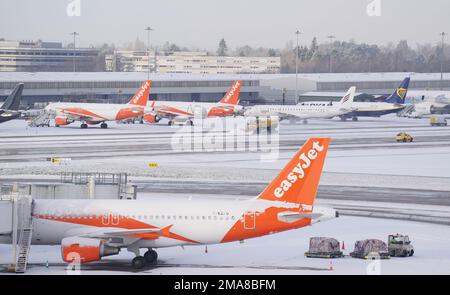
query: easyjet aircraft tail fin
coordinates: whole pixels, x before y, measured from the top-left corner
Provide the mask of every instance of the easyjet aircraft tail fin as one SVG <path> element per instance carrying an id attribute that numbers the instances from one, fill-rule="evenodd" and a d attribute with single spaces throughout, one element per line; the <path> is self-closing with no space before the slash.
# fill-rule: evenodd
<path id="1" fill-rule="evenodd" d="M 233 83 L 233 84 L 225 95 L 220 101 L 220 103 L 237 105 L 239 102 L 239 96 L 241 88 L 242 81 L 238 80 Z"/>
<path id="2" fill-rule="evenodd" d="M 129 104 L 140 106 L 146 106 L 148 101 L 150 89 L 152 83 L 151 79 L 143 82 L 143 84 L 139 87 L 137 91 L 129 102 Z"/>
<path id="3" fill-rule="evenodd" d="M 330 140 L 330 138 L 310 138 L 289 162 L 282 170 L 278 176 L 274 179 L 258 197 L 258 199 L 274 201 L 279 201 L 293 203 L 298 203 L 302 205 L 303 210 L 311 211 L 317 192 L 318 186 Z"/>

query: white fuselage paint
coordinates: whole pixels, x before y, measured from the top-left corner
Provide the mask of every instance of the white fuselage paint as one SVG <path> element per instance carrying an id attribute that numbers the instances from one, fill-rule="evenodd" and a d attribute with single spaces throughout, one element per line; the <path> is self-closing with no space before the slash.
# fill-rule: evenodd
<path id="1" fill-rule="evenodd" d="M 237 104 L 228 104 L 217 102 L 218 103 L 204 102 L 194 102 L 172 101 L 158 101 L 149 101 L 147 104 L 147 108 L 153 108 L 157 112 L 159 117 L 164 118 L 172 118 L 177 117 L 177 115 L 168 114 L 168 115 L 163 112 L 159 113 L 158 109 L 174 108 L 183 112 L 178 115 L 179 117 L 183 117 L 190 118 L 196 115 L 197 112 L 201 112 L 207 114 L 214 108 L 219 107 L 223 107 L 227 108 L 232 109 L 235 114 L 242 110 L 242 106 Z M 189 114 L 182 114 L 187 113 Z"/>
<path id="2" fill-rule="evenodd" d="M 163 237 L 151 240 L 139 240 L 139 248 L 150 247 L 155 248 L 189 244 L 213 244 L 220 243 L 233 226 L 238 222 L 244 222 L 244 212 L 252 212 L 261 213 L 271 207 L 282 208 L 288 210 L 298 210 L 300 204 L 253 199 L 249 200 L 203 199 L 180 198 L 169 200 L 165 198 L 155 198 L 151 200 L 75 200 L 71 199 L 61 200 L 35 200 L 32 244 L 45 245 L 59 245 L 63 238 L 102 231 L 120 229 L 114 226 L 115 218 L 126 217 L 158 228 L 162 228 L 172 225 L 170 232 L 198 243 L 193 243 L 181 240 Z M 50 219 L 53 218 L 82 218 L 88 221 L 101 216 L 106 216 L 102 221 L 103 227 L 84 225 Z M 334 218 L 337 212 L 333 209 L 315 206 L 313 213 L 321 215 L 311 221 L 313 223 Z M 6 243 L 11 241 L 4 237 L 0 241 Z M 266 226 L 263 224 L 255 224 L 256 228 L 260 226 Z M 47 218 L 39 218 L 46 215 Z M 121 230 L 127 230 L 121 226 Z"/>
<path id="3" fill-rule="evenodd" d="M 331 118 L 349 113 L 351 110 L 346 103 L 345 108 L 341 105 L 331 106 L 315 105 L 257 105 L 251 108 L 245 112 L 245 116 L 278 116 L 282 118 L 285 117 L 296 117 L 300 119 L 325 118 Z"/>
<path id="4" fill-rule="evenodd" d="M 52 103 L 45 107 L 45 111 L 56 116 L 64 116 L 74 121 L 79 121 L 81 116 L 72 114 L 64 110 L 75 108 L 86 110 L 100 117 L 97 118 L 93 117 L 87 121 L 96 122 L 115 121 L 120 110 L 127 108 L 131 108 L 136 110 L 144 108 L 139 106 L 128 104 L 114 104 L 92 103 L 67 103 L 59 102 L 57 103 Z"/>

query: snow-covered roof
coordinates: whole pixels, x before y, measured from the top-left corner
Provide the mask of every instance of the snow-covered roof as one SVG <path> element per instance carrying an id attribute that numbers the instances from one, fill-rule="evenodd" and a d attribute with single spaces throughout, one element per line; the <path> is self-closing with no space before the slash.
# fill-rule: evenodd
<path id="1" fill-rule="evenodd" d="M 0 81 L 22 81 L 26 82 L 37 81 L 139 81 L 147 79 L 147 72 L 47 72 L 0 72 Z M 402 72 L 394 72 L 390 73 L 317 73 L 309 74 L 299 73 L 297 78 L 317 82 L 354 82 L 387 81 L 399 81 L 409 76 L 414 81 L 419 81 L 440 80 L 440 73 L 424 73 Z M 150 79 L 157 81 L 195 81 L 208 80 L 213 81 L 236 80 L 240 79 L 245 80 L 260 80 L 295 79 L 295 74 L 188 74 L 150 73 Z M 444 73 L 442 77 L 446 80 L 450 80 L 450 73 Z"/>
<path id="2" fill-rule="evenodd" d="M 317 82 L 354 82 L 389 81 L 400 81 L 407 77 L 411 77 L 411 80 L 421 81 L 436 80 L 440 80 L 440 73 L 425 73 L 403 72 L 388 72 L 384 73 L 313 73 L 309 74 L 299 73 L 298 76 L 299 79 L 309 80 Z M 261 74 L 256 76 L 261 79 L 268 80 L 272 79 L 291 78 L 295 78 L 295 74 Z M 450 80 L 450 73 L 443 73 L 443 80 Z"/>
<path id="3" fill-rule="evenodd" d="M 344 92 L 333 92 L 309 91 L 311 92 L 307 92 L 300 94 L 301 96 L 318 97 L 341 97 L 345 95 L 346 94 L 345 90 Z M 355 95 L 356 96 L 363 94 L 362 92 L 356 92 Z"/>
<path id="4" fill-rule="evenodd" d="M 131 81 L 141 81 L 147 79 L 147 72 L 0 72 L 0 81 L 18 81 L 29 82 L 52 81 Z M 252 75 L 235 75 L 217 74 L 213 75 L 199 74 L 176 74 L 150 73 L 150 80 L 161 81 L 196 81 L 207 80 L 211 81 L 246 80 L 258 80 L 258 78 Z"/>

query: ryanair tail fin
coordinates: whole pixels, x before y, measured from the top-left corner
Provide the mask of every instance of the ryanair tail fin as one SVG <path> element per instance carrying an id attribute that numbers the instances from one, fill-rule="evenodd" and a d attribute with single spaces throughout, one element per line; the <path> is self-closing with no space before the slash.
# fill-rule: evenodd
<path id="1" fill-rule="evenodd" d="M 152 82 L 151 80 L 147 80 L 142 84 L 129 102 L 129 104 L 135 105 L 138 106 L 146 106 L 148 101 L 150 90 L 150 89 Z"/>
<path id="2" fill-rule="evenodd" d="M 0 108 L 0 109 L 7 110 L 17 110 L 19 109 L 20 101 L 22 96 L 22 92 L 24 87 L 24 83 L 18 83 L 12 92 L 7 98 L 4 103 Z"/>
<path id="3" fill-rule="evenodd" d="M 319 182 L 328 148 L 330 142 L 330 138 L 310 138 L 283 169 L 280 173 L 266 188 L 258 197 L 258 199 L 274 201 L 278 201 L 301 204 L 303 209 L 307 211 L 311 211 L 316 195 Z"/>
<path id="4" fill-rule="evenodd" d="M 390 103 L 404 104 L 405 103 L 405 99 L 407 92 L 410 80 L 409 76 L 408 78 L 407 76 L 402 82 L 398 88 L 389 96 L 385 99 L 385 102 Z"/>
<path id="5" fill-rule="evenodd" d="M 353 102 L 356 90 L 356 88 L 355 86 L 351 86 L 346 93 L 342 98 L 340 101 L 340 104 L 350 103 Z"/>
<path id="6" fill-rule="evenodd" d="M 241 88 L 242 81 L 238 80 L 233 83 L 233 84 L 225 95 L 220 101 L 220 103 L 237 105 L 239 102 L 239 96 Z"/>

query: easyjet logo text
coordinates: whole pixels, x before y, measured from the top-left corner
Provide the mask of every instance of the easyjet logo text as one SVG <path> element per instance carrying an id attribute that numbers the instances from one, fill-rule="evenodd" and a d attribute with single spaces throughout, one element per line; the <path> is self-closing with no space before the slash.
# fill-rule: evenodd
<path id="1" fill-rule="evenodd" d="M 226 96 L 224 100 L 225 102 L 229 102 L 228 101 L 234 94 L 237 89 L 240 85 L 240 82 L 239 81 L 235 83 L 231 88 L 229 92 Z"/>
<path id="2" fill-rule="evenodd" d="M 139 92 L 138 92 L 133 100 L 133 104 L 134 103 L 136 104 L 139 100 L 144 94 L 144 93 L 150 85 L 149 81 L 146 82 L 146 83 L 141 86 Z"/>
<path id="3" fill-rule="evenodd" d="M 299 160 L 298 164 L 294 167 L 290 173 L 288 173 L 284 180 L 282 180 L 279 186 L 274 189 L 274 195 L 278 198 L 282 198 L 287 191 L 298 181 L 304 178 L 307 170 L 312 164 L 319 154 L 324 148 L 324 146 L 321 146 L 319 142 L 314 142 L 311 149 L 307 152 L 301 153 L 297 160 Z"/>

